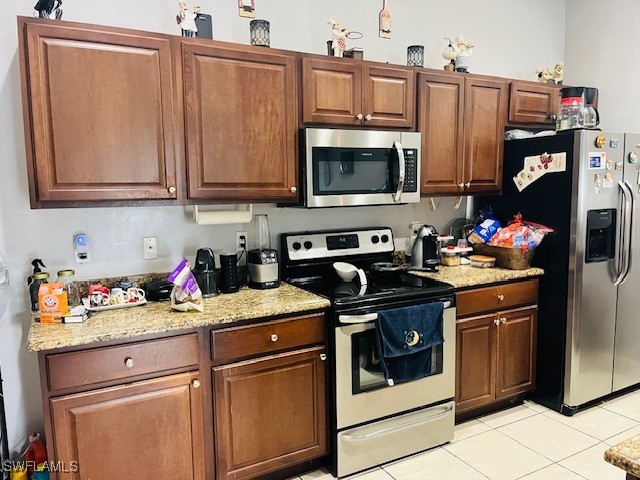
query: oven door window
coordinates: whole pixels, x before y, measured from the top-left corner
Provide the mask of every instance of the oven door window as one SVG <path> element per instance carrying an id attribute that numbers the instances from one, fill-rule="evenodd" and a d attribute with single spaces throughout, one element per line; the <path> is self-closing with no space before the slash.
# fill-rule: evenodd
<path id="1" fill-rule="evenodd" d="M 313 195 L 367 194 L 374 193 L 391 193 L 396 192 L 399 174 L 397 152 L 392 148 L 369 148 L 365 149 L 329 147 L 312 147 Z"/>
<path id="2" fill-rule="evenodd" d="M 352 393 L 355 394 L 363 393 L 378 389 L 388 387 L 380 363 L 379 352 L 376 340 L 376 331 L 373 327 L 362 332 L 352 334 L 351 338 L 352 358 Z M 441 344 L 432 348 L 431 363 L 431 372 L 430 376 L 442 374 L 443 370 L 443 345 Z"/>

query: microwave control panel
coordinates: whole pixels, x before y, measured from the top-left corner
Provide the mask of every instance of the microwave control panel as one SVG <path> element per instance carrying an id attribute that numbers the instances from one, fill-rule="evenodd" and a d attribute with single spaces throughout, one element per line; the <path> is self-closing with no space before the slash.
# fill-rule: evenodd
<path id="1" fill-rule="evenodd" d="M 418 187 L 418 168 L 417 149 L 404 149 L 405 165 L 405 179 L 403 188 L 403 192 L 416 192 Z"/>

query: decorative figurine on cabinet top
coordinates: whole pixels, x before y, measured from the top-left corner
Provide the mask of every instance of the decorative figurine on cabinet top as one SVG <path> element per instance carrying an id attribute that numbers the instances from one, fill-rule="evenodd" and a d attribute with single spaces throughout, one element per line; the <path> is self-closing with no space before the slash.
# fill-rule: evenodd
<path id="1" fill-rule="evenodd" d="M 197 16 L 201 9 L 201 6 L 196 6 L 190 11 L 186 1 L 182 0 L 179 4 L 180 10 L 179 14 L 176 17 L 176 21 L 180 26 L 182 30 L 182 36 L 189 37 L 195 37 L 198 31 L 195 20 Z"/>
<path id="2" fill-rule="evenodd" d="M 564 65 L 563 62 L 558 62 L 553 69 L 551 68 L 545 68 L 539 67 L 536 71 L 538 77 L 538 81 L 542 83 L 553 84 L 562 84 L 563 82 Z"/>
<path id="3" fill-rule="evenodd" d="M 453 41 L 449 38 L 444 38 L 448 41 L 448 45 L 442 55 L 444 59 L 449 61 L 449 63 L 443 66 L 444 70 L 449 71 L 454 71 L 455 67 L 455 59 L 457 55 L 456 51 L 453 45 Z"/>
<path id="4" fill-rule="evenodd" d="M 388 0 L 384 0 L 383 4 L 383 8 L 379 14 L 379 37 L 382 38 L 390 39 L 391 37 L 392 18 L 387 5 Z"/>
<path id="5" fill-rule="evenodd" d="M 332 18 L 330 18 L 328 23 L 331 27 L 333 56 L 338 57 L 343 57 L 346 46 L 346 40 L 349 30 L 340 28 L 340 23 Z"/>
<path id="6" fill-rule="evenodd" d="M 462 35 L 458 35 L 455 39 L 456 45 L 453 46 L 456 52 L 455 67 L 456 71 L 461 72 L 467 73 L 469 67 L 472 54 L 472 50 L 474 45 L 466 43 Z"/>
<path id="7" fill-rule="evenodd" d="M 537 67 L 539 68 L 535 71 L 538 77 L 538 81 L 541 83 L 551 84 L 555 84 L 555 81 L 553 79 L 553 73 L 549 70 L 551 69 L 547 68 Z"/>
<path id="8" fill-rule="evenodd" d="M 61 8 L 62 0 L 38 0 L 37 4 L 34 7 L 34 16 L 38 16 L 39 18 L 43 18 L 50 19 L 53 12 L 55 20 L 61 20 L 63 12 Z"/>

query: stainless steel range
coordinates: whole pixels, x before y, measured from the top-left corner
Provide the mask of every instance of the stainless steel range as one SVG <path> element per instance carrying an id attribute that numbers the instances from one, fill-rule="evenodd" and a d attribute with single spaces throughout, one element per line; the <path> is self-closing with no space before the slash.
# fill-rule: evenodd
<path id="1" fill-rule="evenodd" d="M 342 477 L 451 441 L 454 433 L 455 353 L 455 299 L 453 287 L 444 283 L 400 272 L 375 269 L 378 264 L 392 262 L 394 247 L 392 230 L 386 227 L 369 227 L 348 230 L 289 233 L 281 235 L 282 279 L 299 287 L 327 297 L 332 303 L 329 319 L 329 373 L 331 397 L 330 410 L 331 469 L 334 476 Z M 376 339 L 375 323 L 380 311 L 425 304 L 433 302 L 444 302 L 443 330 L 444 343 L 432 348 L 431 375 L 409 382 L 388 386 L 380 367 Z M 333 262 L 349 262 L 366 271 L 366 284 L 357 275 L 352 282 L 343 282 L 333 268 Z"/>

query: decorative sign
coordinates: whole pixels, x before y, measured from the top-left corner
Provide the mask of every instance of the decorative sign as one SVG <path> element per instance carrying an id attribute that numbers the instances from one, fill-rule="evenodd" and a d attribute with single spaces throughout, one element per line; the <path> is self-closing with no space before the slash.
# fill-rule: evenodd
<path id="1" fill-rule="evenodd" d="M 524 157 L 524 168 L 512 179 L 520 192 L 546 174 L 566 171 L 566 152 L 550 154 L 544 153 L 540 155 Z"/>
<path id="2" fill-rule="evenodd" d="M 392 18 L 390 13 L 387 7 L 388 0 L 384 0 L 383 7 L 379 14 L 379 37 L 389 39 L 391 38 L 391 34 Z"/>
<path id="3" fill-rule="evenodd" d="M 239 11 L 239 15 L 242 17 L 255 18 L 255 0 L 238 0 Z"/>

